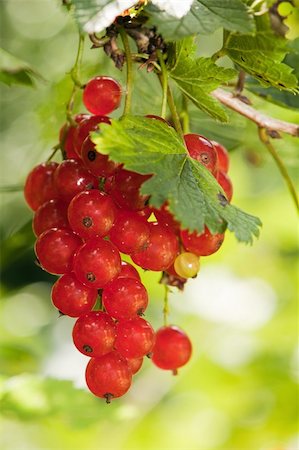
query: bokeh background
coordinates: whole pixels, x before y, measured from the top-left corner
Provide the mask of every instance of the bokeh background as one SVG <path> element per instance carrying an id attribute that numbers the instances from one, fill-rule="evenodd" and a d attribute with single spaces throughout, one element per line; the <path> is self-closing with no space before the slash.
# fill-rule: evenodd
<path id="1" fill-rule="evenodd" d="M 191 280 L 183 293 L 173 291 L 170 297 L 170 322 L 181 326 L 192 339 L 194 350 L 190 363 L 180 370 L 177 377 L 159 370 L 147 359 L 127 395 L 109 405 L 91 395 L 85 388 L 84 375 L 86 360 L 72 345 L 71 332 L 74 320 L 58 316 L 50 301 L 50 290 L 55 278 L 42 272 L 34 263 L 33 236 L 30 223 L 32 215 L 23 200 L 22 187 L 27 174 L 33 166 L 45 160 L 58 140 L 58 132 L 65 119 L 65 106 L 73 86 L 68 74 L 74 62 L 78 38 L 75 23 L 56 0 L 1 0 L 3 48 L 31 64 L 41 75 L 33 87 L 1 85 L 1 190 L 2 278 L 0 314 L 0 376 L 1 428 L 0 447 L 4 450 L 104 449 L 123 450 L 297 450 L 298 365 L 299 361 L 297 309 L 298 283 L 298 233 L 295 210 L 285 185 L 272 159 L 258 140 L 255 126 L 232 113 L 230 125 L 219 125 L 191 108 L 192 131 L 201 133 L 226 145 L 231 153 L 231 176 L 235 188 L 234 203 L 249 212 L 260 217 L 263 223 L 261 235 L 252 247 L 239 244 L 228 232 L 223 246 L 217 254 L 202 260 L 202 270 L 197 279 Z M 159 86 L 153 76 L 139 69 L 136 78 L 134 111 L 143 114 L 159 114 Z M 83 81 L 94 75 L 113 75 L 123 83 L 124 77 L 99 50 L 90 51 L 90 43 L 86 41 L 82 77 Z M 151 300 L 146 317 L 157 328 L 162 324 L 163 290 L 158 283 L 159 275 L 146 273 L 141 275 L 150 293 Z M 298 139 L 284 137 L 275 144 L 294 181 L 298 180 Z M 299 122 L 299 113 L 267 103 L 249 94 L 259 109 L 284 120 Z M 209 55 L 220 47 L 221 33 L 199 39 L 201 54 Z M 83 109 L 79 98 L 76 111 Z"/>

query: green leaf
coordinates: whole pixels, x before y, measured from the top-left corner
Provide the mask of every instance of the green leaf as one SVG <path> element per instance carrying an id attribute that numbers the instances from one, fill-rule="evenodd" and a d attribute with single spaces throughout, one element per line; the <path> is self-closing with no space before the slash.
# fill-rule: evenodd
<path id="1" fill-rule="evenodd" d="M 176 83 L 180 89 L 197 107 L 221 122 L 227 122 L 228 118 L 226 113 L 222 106 L 212 97 L 208 93 L 212 91 L 222 84 L 234 77 L 236 73 L 234 69 L 228 69 L 218 66 L 209 58 L 200 57 L 198 58 L 195 57 L 195 49 L 192 38 L 185 38 L 183 40 L 171 43 L 169 47 L 169 58 L 168 63 L 169 75 Z"/>
<path id="2" fill-rule="evenodd" d="M 126 168 L 144 174 L 153 174 L 153 176 L 142 185 L 142 193 L 150 196 L 150 204 L 159 208 L 164 202 L 168 200 L 170 210 L 181 224 L 182 228 L 201 232 L 206 224 L 212 233 L 221 232 L 226 224 L 229 229 L 234 232 L 238 240 L 246 242 L 252 242 L 253 235 L 258 236 L 261 223 L 258 218 L 249 215 L 226 202 L 223 191 L 208 170 L 197 161 L 189 157 L 185 145 L 173 128 L 161 122 L 138 116 L 126 116 L 119 121 L 113 120 L 111 126 L 101 126 L 101 132 L 93 134 L 92 138 L 98 151 L 109 155 L 112 160 L 123 163 Z"/>
<path id="3" fill-rule="evenodd" d="M 0 82 L 8 85 L 19 84 L 27 86 L 32 86 L 35 79 L 42 78 L 28 63 L 17 58 L 6 51 L 0 47 Z"/>
<path id="4" fill-rule="evenodd" d="M 110 3 L 113 3 L 113 0 L 71 0 L 74 6 L 74 10 L 75 18 L 80 28 L 83 29 L 84 25 L 98 13 L 100 12 L 102 8 L 103 8 Z"/>
<path id="5" fill-rule="evenodd" d="M 284 58 L 287 52 L 286 44 L 285 40 L 269 32 L 261 32 L 256 33 L 257 36 L 230 34 L 226 40 L 224 48 L 225 53 L 229 56 L 231 60 L 246 72 L 258 80 L 263 86 L 268 87 L 272 86 L 282 90 L 286 90 L 295 93 L 298 91 L 298 81 L 296 77 L 293 73 L 293 69 L 287 65 L 281 62 Z"/>
<path id="6" fill-rule="evenodd" d="M 243 33 L 249 33 L 255 30 L 254 20 L 247 7 L 241 0 L 197 0 L 193 4 L 189 13 L 181 19 L 174 18 L 152 6 L 147 7 L 146 11 L 149 16 L 149 23 L 157 26 L 160 33 L 166 38 L 173 40 L 187 36 L 197 34 L 205 35 L 214 33 L 215 30 L 221 27 L 231 31 L 237 31 Z"/>

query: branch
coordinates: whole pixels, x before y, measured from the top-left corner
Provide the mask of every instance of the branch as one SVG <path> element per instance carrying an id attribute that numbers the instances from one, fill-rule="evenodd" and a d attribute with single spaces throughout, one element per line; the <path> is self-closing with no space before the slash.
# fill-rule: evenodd
<path id="1" fill-rule="evenodd" d="M 270 132 L 283 132 L 289 134 L 293 136 L 299 137 L 299 125 L 279 120 L 268 116 L 256 110 L 250 106 L 246 104 L 236 97 L 231 93 L 219 88 L 212 92 L 212 95 L 222 103 L 231 109 L 235 111 L 256 123 L 260 128 L 264 128 Z"/>

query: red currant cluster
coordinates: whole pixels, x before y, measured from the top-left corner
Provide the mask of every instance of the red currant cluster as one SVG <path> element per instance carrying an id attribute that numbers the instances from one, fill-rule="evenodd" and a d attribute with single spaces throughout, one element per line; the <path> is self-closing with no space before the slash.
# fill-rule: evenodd
<path id="1" fill-rule="evenodd" d="M 26 201 L 34 212 L 33 230 L 37 238 L 35 250 L 40 266 L 47 272 L 60 276 L 52 288 L 52 302 L 61 314 L 77 318 L 73 330 L 73 341 L 78 350 L 85 355 L 91 357 L 86 369 L 86 382 L 92 393 L 109 401 L 126 393 L 131 384 L 132 376 L 140 369 L 145 355 L 151 356 L 154 364 L 162 369 L 175 371 L 189 360 L 191 353 L 191 342 L 185 333 L 176 326 L 164 326 L 155 333 L 151 325 L 141 317 L 148 306 L 148 294 L 134 265 L 121 260 L 121 253 L 129 255 L 134 263 L 145 270 L 162 271 L 170 277 L 185 281 L 189 277 L 195 277 L 199 269 L 199 257 L 214 253 L 220 246 L 223 240 L 223 234 L 212 235 L 207 228 L 201 235 L 183 230 L 164 204 L 159 210 L 148 207 L 148 197 L 141 195 L 139 191 L 142 183 L 150 177 L 126 170 L 95 150 L 89 135 L 91 131 L 99 129 L 102 123 L 111 123 L 106 115 L 118 107 L 121 99 L 121 89 L 117 82 L 107 77 L 98 77 L 91 80 L 86 86 L 83 93 L 83 101 L 86 107 L 94 115 L 78 114 L 71 125 L 64 125 L 60 132 L 60 145 L 66 157 L 62 163 L 50 162 L 40 164 L 31 171 L 26 180 L 24 191 Z M 228 166 L 228 156 L 226 150 L 217 143 L 212 143 L 200 135 L 187 134 L 185 140 L 190 156 L 198 160 L 212 172 L 223 187 L 229 200 L 232 193 L 231 184 L 226 174 Z M 148 120 L 163 119 L 150 115 Z"/>

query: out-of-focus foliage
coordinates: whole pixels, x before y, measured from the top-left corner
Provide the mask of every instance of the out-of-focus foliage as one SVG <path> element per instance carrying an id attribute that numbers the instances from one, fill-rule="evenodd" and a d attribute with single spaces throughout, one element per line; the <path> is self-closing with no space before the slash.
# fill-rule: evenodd
<path id="1" fill-rule="evenodd" d="M 182 327 L 191 337 L 194 349 L 190 363 L 175 377 L 154 367 L 146 360 L 129 393 L 109 406 L 92 396 L 84 387 L 85 356 L 78 354 L 71 342 L 72 318 L 59 317 L 50 302 L 50 289 L 55 277 L 46 274 L 35 265 L 30 221 L 31 213 L 25 205 L 20 189 L 31 167 L 46 159 L 57 141 L 59 129 L 65 119 L 65 105 L 70 95 L 72 84 L 68 74 L 75 58 L 77 39 L 76 27 L 58 3 L 49 0 L 24 2 L 9 0 L 1 3 L 3 19 L 2 34 L 3 49 L 34 66 L 46 81 L 37 81 L 34 89 L 18 86 L 1 88 L 1 189 L 2 279 L 0 313 L 0 355 L 1 449 L 96 450 L 100 448 L 118 450 L 146 449 L 205 450 L 297 450 L 297 416 L 298 349 L 297 300 L 298 240 L 296 214 L 284 184 L 272 160 L 258 140 L 255 126 L 236 114 L 229 112 L 230 124 L 218 124 L 190 105 L 191 129 L 226 144 L 231 154 L 231 176 L 234 183 L 235 204 L 261 218 L 264 223 L 260 239 L 251 248 L 240 244 L 229 233 L 220 252 L 208 258 L 202 258 L 202 271 L 196 280 L 190 280 L 184 294 L 173 293 L 170 299 L 170 321 Z M 138 83 L 134 90 L 134 109 L 137 114 L 160 114 L 160 97 L 159 84 L 152 75 L 139 68 L 136 75 Z M 124 74 L 116 70 L 100 49 L 89 51 L 90 45 L 86 41 L 82 77 L 83 81 L 96 74 L 111 74 L 124 85 Z M 150 304 L 147 316 L 157 329 L 162 323 L 163 289 L 158 284 L 159 274 L 143 273 L 142 277 L 150 293 Z M 298 177 L 298 139 L 285 137 L 274 142 L 294 180 Z M 281 119 L 299 123 L 299 112 L 277 106 L 249 93 L 250 98 L 256 108 Z M 200 52 L 205 56 L 221 47 L 221 38 L 217 34 L 200 40 Z M 83 108 L 77 99 L 76 112 Z"/>

